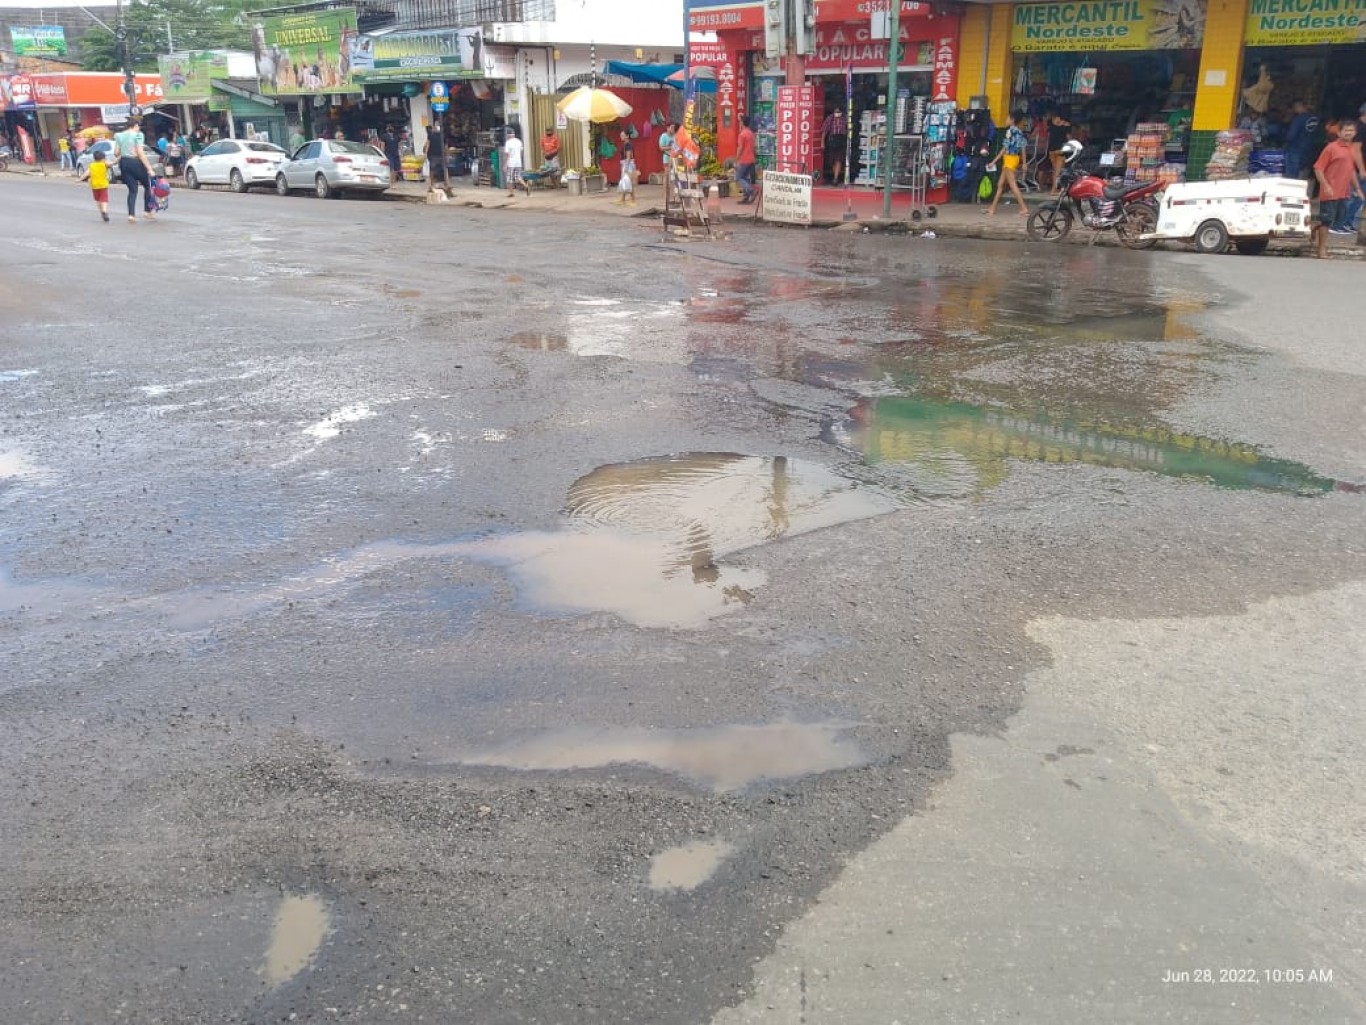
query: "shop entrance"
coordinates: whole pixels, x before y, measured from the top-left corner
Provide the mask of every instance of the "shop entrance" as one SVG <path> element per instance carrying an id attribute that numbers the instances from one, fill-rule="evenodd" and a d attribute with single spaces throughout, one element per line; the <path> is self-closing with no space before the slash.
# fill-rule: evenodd
<path id="1" fill-rule="evenodd" d="M 877 159 L 885 140 L 885 109 L 889 74 L 884 73 L 854 73 L 848 81 L 852 86 L 852 118 L 848 126 L 849 161 L 848 182 L 869 187 L 878 183 L 881 170 Z M 845 73 L 833 71 L 808 74 L 808 83 L 819 87 L 824 118 L 837 111 L 847 113 L 849 102 Z M 899 119 L 904 122 L 909 101 L 920 96 L 928 100 L 931 94 L 931 72 L 928 66 L 898 69 L 898 95 Z M 824 130 L 820 142 L 820 181 L 838 186 L 845 183 L 843 168 L 845 153 L 837 147 L 827 147 Z M 906 126 L 900 125 L 896 131 L 904 131 Z"/>
<path id="2" fill-rule="evenodd" d="M 1164 49 L 1140 51 L 1016 53 L 1011 109 L 1026 116 L 1021 126 L 1030 140 L 1026 163 L 1027 176 L 1045 190 L 1052 185 L 1047 119 L 1056 112 L 1071 124 L 1069 136 L 1084 144 L 1088 161 L 1097 162 L 1104 152 L 1117 152 L 1116 166 L 1134 178 L 1180 180 L 1184 177 L 1200 58 L 1200 49 Z"/>
<path id="3" fill-rule="evenodd" d="M 1239 126 L 1251 129 L 1260 142 L 1268 146 L 1279 146 L 1286 125 L 1292 117 L 1290 107 L 1299 99 L 1325 124 L 1332 120 L 1357 117 L 1361 105 L 1366 103 L 1366 43 L 1306 46 L 1248 47 L 1245 52 L 1241 99 L 1239 103 Z"/>

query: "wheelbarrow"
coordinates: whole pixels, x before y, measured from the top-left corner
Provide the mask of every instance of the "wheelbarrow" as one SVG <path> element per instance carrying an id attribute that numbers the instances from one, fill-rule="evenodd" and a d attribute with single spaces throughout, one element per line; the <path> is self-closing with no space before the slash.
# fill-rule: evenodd
<path id="1" fill-rule="evenodd" d="M 522 171 L 521 184 L 529 196 L 533 189 L 557 189 L 561 188 L 562 171 L 557 167 L 546 165 L 535 171 Z"/>

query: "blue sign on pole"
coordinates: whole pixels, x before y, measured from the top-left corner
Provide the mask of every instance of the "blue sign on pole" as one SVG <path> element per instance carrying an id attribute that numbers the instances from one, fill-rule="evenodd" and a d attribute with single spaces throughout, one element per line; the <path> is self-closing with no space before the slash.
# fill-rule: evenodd
<path id="1" fill-rule="evenodd" d="M 444 113 L 449 107 L 449 94 L 447 85 L 442 82 L 432 82 L 429 86 L 428 96 L 431 109 L 436 113 Z"/>

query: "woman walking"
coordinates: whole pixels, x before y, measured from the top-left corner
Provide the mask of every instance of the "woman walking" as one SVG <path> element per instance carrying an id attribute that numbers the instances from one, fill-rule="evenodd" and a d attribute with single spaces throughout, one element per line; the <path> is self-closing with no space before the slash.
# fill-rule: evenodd
<path id="1" fill-rule="evenodd" d="M 1017 181 L 1017 173 L 1021 166 L 1026 144 L 1025 135 L 1018 126 L 1019 114 L 1012 113 L 1007 116 L 1007 126 L 1004 133 L 1001 148 L 992 164 L 999 164 L 1001 170 L 996 192 L 989 209 L 984 212 L 988 215 L 994 215 L 1002 196 L 1008 188 L 1019 205 L 1021 214 L 1027 217 L 1029 213 Z"/>
<path id="2" fill-rule="evenodd" d="M 145 138 L 137 118 L 129 120 L 123 131 L 116 133 L 114 140 L 119 159 L 120 176 L 128 191 L 127 204 L 129 223 L 136 223 L 136 212 L 139 184 L 144 192 L 144 217 L 149 220 L 155 220 L 154 207 L 155 201 L 152 193 L 151 178 L 151 165 L 145 150 Z"/>

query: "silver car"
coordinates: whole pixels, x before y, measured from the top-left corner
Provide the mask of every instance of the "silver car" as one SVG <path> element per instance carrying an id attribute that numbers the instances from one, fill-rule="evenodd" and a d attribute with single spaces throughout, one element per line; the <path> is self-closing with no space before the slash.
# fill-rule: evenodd
<path id="1" fill-rule="evenodd" d="M 392 182 L 391 168 L 386 158 L 370 145 L 347 141 L 316 139 L 303 145 L 279 170 L 275 177 L 276 191 L 283 196 L 296 189 L 310 189 L 320 198 L 328 198 L 344 192 L 362 192 L 381 193 L 389 188 Z"/>

